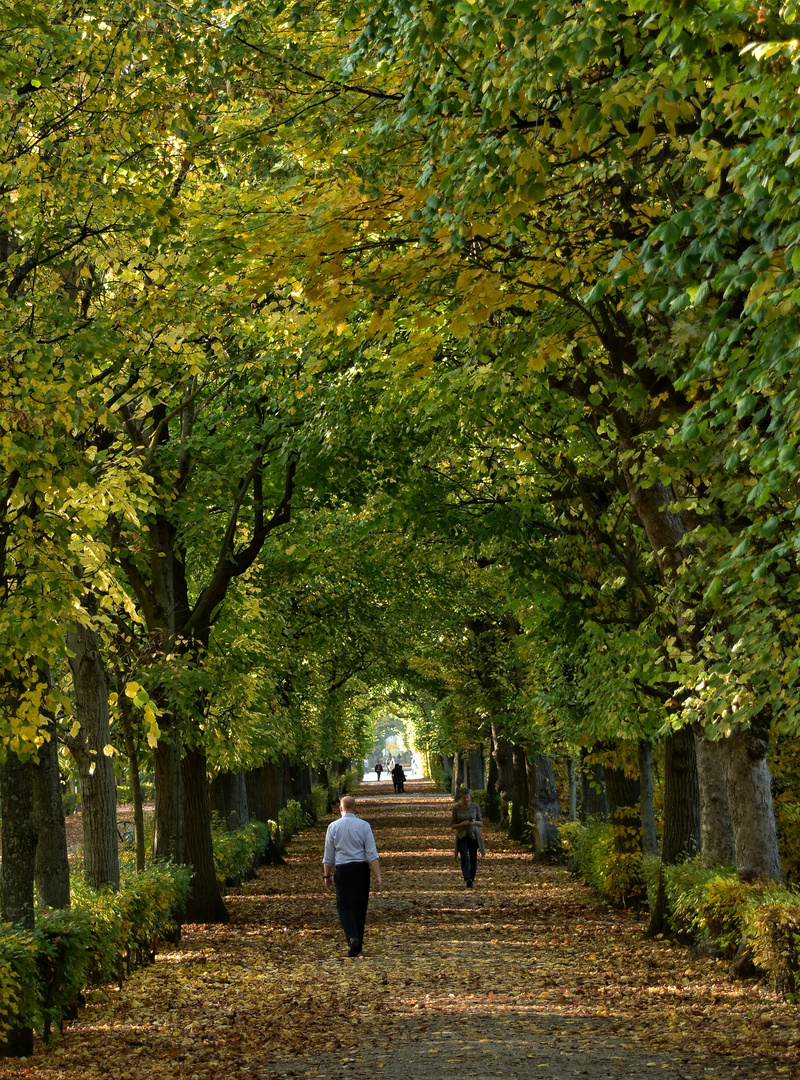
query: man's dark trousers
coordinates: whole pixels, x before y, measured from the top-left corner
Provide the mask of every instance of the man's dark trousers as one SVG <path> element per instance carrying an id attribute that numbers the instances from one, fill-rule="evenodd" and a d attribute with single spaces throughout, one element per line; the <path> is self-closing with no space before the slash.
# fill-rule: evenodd
<path id="1" fill-rule="evenodd" d="M 370 888 L 370 868 L 368 862 L 355 862 L 336 865 L 334 877 L 336 890 L 337 909 L 341 925 L 349 944 L 354 939 L 360 943 L 363 941 Z"/>

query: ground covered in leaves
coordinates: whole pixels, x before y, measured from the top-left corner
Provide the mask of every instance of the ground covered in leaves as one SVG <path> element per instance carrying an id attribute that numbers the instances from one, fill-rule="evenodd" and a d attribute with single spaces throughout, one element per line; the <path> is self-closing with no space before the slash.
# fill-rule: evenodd
<path id="1" fill-rule="evenodd" d="M 384 888 L 372 896 L 363 955 L 347 960 L 332 893 L 324 891 L 320 869 L 325 821 L 292 840 L 285 866 L 262 868 L 257 879 L 228 896 L 229 926 L 186 926 L 180 947 L 162 953 L 153 967 L 135 974 L 121 990 L 95 990 L 79 1017 L 49 1049 L 39 1046 L 30 1061 L 0 1060 L 2 1080 L 168 1080 L 272 1080 L 277 1077 L 407 1080 L 430 1078 L 592 1077 L 598 1080 L 730 1080 L 800 1076 L 800 1010 L 753 983 L 730 983 L 723 962 L 694 956 L 683 946 L 645 939 L 642 918 L 599 905 L 564 869 L 534 864 L 529 853 L 487 826 L 488 859 L 480 860 L 476 888 L 466 890 L 453 857 L 449 799 L 423 781 L 394 796 L 390 784 L 365 783 L 359 793 L 358 812 L 372 823 L 382 858 Z"/>

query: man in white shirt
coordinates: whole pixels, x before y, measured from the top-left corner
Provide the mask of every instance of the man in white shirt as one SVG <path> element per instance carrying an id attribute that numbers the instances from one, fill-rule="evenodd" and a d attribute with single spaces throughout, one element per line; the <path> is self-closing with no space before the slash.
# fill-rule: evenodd
<path id="1" fill-rule="evenodd" d="M 370 890 L 370 869 L 373 873 L 375 889 L 380 888 L 382 883 L 378 852 L 370 825 L 355 814 L 355 799 L 350 795 L 344 795 L 340 801 L 340 818 L 329 824 L 326 835 L 323 859 L 323 874 L 326 887 L 330 887 L 334 879 L 332 872 L 335 866 L 335 879 L 337 906 L 340 922 L 349 946 L 348 956 L 355 957 L 361 952 Z"/>

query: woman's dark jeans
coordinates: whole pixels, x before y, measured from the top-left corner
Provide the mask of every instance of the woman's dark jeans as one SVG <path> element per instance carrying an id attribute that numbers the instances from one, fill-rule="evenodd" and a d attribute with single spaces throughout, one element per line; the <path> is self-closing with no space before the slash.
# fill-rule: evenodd
<path id="1" fill-rule="evenodd" d="M 461 862 L 461 868 L 465 881 L 472 881 L 475 879 L 477 868 L 478 841 L 467 837 L 459 837 L 457 841 L 457 847 Z"/>

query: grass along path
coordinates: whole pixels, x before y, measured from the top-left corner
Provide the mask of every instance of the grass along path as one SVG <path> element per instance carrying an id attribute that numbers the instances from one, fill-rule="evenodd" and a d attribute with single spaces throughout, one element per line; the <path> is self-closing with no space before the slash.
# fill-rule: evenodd
<path id="1" fill-rule="evenodd" d="M 404 795 L 394 796 L 390 784 L 364 784 L 357 810 L 372 823 L 382 858 L 384 889 L 372 896 L 362 957 L 347 960 L 332 893 L 324 892 L 320 864 L 326 820 L 293 840 L 285 866 L 262 868 L 258 878 L 227 897 L 232 922 L 226 927 L 186 926 L 180 947 L 161 954 L 153 967 L 135 974 L 122 989 L 92 991 L 87 1007 L 52 1048 L 39 1047 L 30 1061 L 0 1060 L 2 1080 L 84 1080 L 108 1076 L 120 1080 L 268 1080 L 281 1076 L 397 1080 L 437 1078 L 590 1077 L 600 1080 L 730 1080 L 800 1076 L 800 1010 L 753 984 L 728 982 L 725 965 L 670 943 L 646 940 L 642 918 L 599 905 L 564 869 L 533 864 L 530 854 L 487 825 L 488 859 L 480 859 L 475 890 L 465 889 L 452 850 L 449 799 L 424 782 L 412 782 Z"/>

